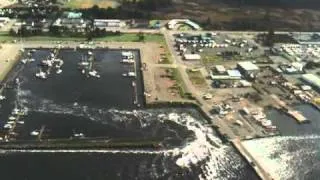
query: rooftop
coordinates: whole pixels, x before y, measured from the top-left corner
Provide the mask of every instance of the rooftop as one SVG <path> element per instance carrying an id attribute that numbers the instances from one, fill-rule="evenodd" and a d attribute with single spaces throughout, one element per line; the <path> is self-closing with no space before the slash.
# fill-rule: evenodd
<path id="1" fill-rule="evenodd" d="M 239 66 L 245 70 L 248 71 L 259 70 L 259 67 L 256 65 L 249 61 L 245 61 L 243 62 L 239 62 L 238 65 Z"/>
<path id="2" fill-rule="evenodd" d="M 315 86 L 318 88 L 320 88 L 320 78 L 317 76 L 313 74 L 303 74 L 302 77 L 302 79 Z"/>

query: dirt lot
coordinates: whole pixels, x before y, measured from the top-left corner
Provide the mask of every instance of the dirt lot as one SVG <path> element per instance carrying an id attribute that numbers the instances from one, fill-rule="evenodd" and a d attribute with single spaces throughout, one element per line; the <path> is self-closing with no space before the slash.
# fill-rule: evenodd
<path id="1" fill-rule="evenodd" d="M 3 44 L 1 45 L 0 54 L 0 58 L 1 56 L 0 63 L 0 81 L 2 81 L 5 77 L 6 75 L 11 69 L 14 65 L 18 59 L 19 51 L 19 47 L 16 45 L 7 44 Z"/>
<path id="2" fill-rule="evenodd" d="M 1 8 L 14 4 L 18 2 L 14 0 L 13 0 L 0 0 L 0 8 Z"/>

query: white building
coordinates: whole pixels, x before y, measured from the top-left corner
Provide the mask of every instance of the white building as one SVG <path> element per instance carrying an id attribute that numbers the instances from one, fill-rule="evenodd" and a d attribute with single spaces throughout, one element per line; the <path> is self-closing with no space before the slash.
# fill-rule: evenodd
<path id="1" fill-rule="evenodd" d="M 95 19 L 93 24 L 94 24 L 95 29 L 96 28 L 102 29 L 113 28 L 120 28 L 125 26 L 126 24 L 125 22 L 120 20 L 114 19 Z"/>
<path id="2" fill-rule="evenodd" d="M 258 66 L 249 61 L 245 61 L 243 62 L 239 62 L 237 65 L 237 69 L 238 67 L 239 71 L 245 75 L 256 74 L 260 70 Z"/>
<path id="3" fill-rule="evenodd" d="M 201 58 L 202 57 L 198 54 L 184 54 L 183 59 L 186 60 L 200 60 Z"/>

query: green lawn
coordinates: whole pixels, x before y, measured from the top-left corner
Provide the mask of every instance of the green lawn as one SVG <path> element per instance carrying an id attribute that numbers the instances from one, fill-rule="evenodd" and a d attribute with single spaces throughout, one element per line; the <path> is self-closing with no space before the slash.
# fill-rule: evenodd
<path id="1" fill-rule="evenodd" d="M 123 33 L 119 35 L 112 35 L 98 38 L 94 38 L 95 41 L 107 41 L 112 42 L 110 41 L 125 42 L 142 42 L 139 38 L 138 34 L 136 33 Z M 163 36 L 164 35 L 158 34 L 143 34 L 144 36 L 144 41 L 147 42 L 155 42 L 163 44 L 165 44 L 165 40 Z"/>

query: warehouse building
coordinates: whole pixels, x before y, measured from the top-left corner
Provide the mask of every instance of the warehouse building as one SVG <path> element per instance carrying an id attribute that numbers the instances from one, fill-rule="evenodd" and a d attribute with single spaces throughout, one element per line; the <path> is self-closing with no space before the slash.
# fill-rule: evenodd
<path id="1" fill-rule="evenodd" d="M 243 62 L 239 62 L 237 65 L 237 69 L 246 77 L 254 78 L 260 70 L 258 66 L 249 61 L 245 61 Z"/>

